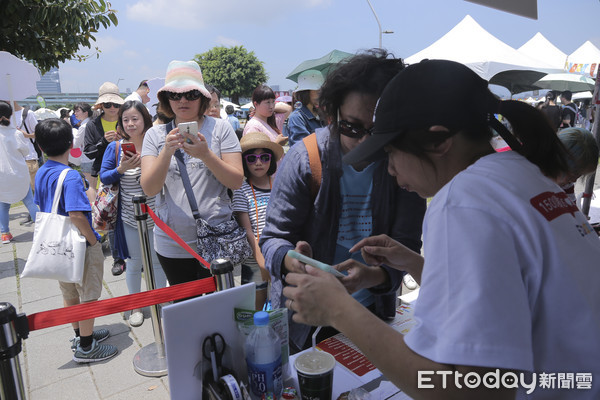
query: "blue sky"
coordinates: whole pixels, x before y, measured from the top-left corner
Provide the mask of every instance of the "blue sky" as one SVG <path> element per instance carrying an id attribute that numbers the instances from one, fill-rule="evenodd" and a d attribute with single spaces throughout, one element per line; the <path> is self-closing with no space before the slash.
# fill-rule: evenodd
<path id="1" fill-rule="evenodd" d="M 360 50 L 378 46 L 379 36 L 378 26 L 366 0 L 256 0 L 252 1 L 230 0 L 152 0 L 134 1 L 114 0 L 111 7 L 118 11 L 119 26 L 100 30 L 96 35 L 100 55 L 84 62 L 70 61 L 60 65 L 62 92 L 96 92 L 104 81 L 118 82 L 120 90 L 135 89 L 141 80 L 164 76 L 169 60 L 187 60 L 216 46 L 242 45 L 262 60 L 269 76 L 268 85 L 280 85 L 280 90 L 294 89 L 295 83 L 284 77 L 305 59 L 319 58 L 334 49 L 353 53 Z M 384 30 L 392 30 L 393 34 L 383 34 L 383 46 L 396 56 L 405 58 L 427 47 L 451 29 L 467 15 L 471 15 L 484 29 L 514 48 L 518 48 L 539 31 L 565 54 L 570 54 L 588 40 L 600 48 L 600 32 L 597 28 L 597 20 L 600 15 L 600 0 L 538 0 L 538 21 L 495 10 L 462 0 L 370 0 Z M 80 54 L 90 54 L 91 50 L 83 48 Z"/>

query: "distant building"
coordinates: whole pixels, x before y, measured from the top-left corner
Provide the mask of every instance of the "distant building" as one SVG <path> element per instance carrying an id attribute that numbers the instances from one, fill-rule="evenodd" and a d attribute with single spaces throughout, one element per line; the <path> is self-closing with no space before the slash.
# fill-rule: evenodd
<path id="1" fill-rule="evenodd" d="M 51 93 L 56 94 L 62 93 L 61 92 L 60 78 L 58 68 L 52 68 L 49 72 L 45 73 L 41 78 L 36 84 L 39 94 L 43 95 Z"/>

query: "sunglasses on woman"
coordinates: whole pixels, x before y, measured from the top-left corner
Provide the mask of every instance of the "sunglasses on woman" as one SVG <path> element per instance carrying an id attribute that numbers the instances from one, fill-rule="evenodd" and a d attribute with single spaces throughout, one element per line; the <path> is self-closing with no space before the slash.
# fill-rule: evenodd
<path id="1" fill-rule="evenodd" d="M 116 103 L 110 102 L 104 102 L 106 103 L 102 103 L 103 108 L 108 109 L 113 107 L 119 109 L 121 105 Z"/>
<path id="2" fill-rule="evenodd" d="M 338 110 L 338 118 L 337 124 L 338 128 L 338 132 L 343 135 L 355 139 L 360 139 L 367 135 L 371 135 L 374 130 L 374 126 L 368 129 L 367 129 L 360 125 L 343 120 L 341 120 L 339 114 Z"/>
<path id="3" fill-rule="evenodd" d="M 253 164 L 256 163 L 259 158 L 262 163 L 268 163 L 271 159 L 271 154 L 267 153 L 262 153 L 260 154 L 249 154 L 245 155 L 246 162 L 249 164 Z"/>
<path id="4" fill-rule="evenodd" d="M 186 97 L 184 98 L 189 101 L 194 101 L 199 99 L 202 95 L 202 93 L 198 90 L 194 90 L 183 93 L 181 93 L 167 92 L 167 96 L 169 100 L 175 101 L 179 101 L 182 97 Z"/>

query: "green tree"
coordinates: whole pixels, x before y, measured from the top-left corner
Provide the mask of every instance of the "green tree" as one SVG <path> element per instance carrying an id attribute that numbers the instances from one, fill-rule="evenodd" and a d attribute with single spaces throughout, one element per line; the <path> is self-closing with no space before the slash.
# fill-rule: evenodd
<path id="1" fill-rule="evenodd" d="M 239 97 L 244 96 L 250 96 L 255 88 L 259 85 L 266 82 L 268 78 L 262 62 L 255 55 L 253 51 L 249 52 L 242 46 L 236 46 L 229 48 L 222 46 L 217 46 L 204 53 L 196 55 L 195 59 L 201 67 L 205 82 L 210 84 L 218 88 L 224 96 L 230 97 L 232 102 L 239 104 Z"/>
<path id="2" fill-rule="evenodd" d="M 116 11 L 111 9 L 111 4 L 103 0 L 0 0 L 0 15 L 2 19 L 0 26 L 0 49 L 33 63 L 44 73 L 53 67 L 58 67 L 60 62 L 77 59 L 81 61 L 94 55 L 76 55 L 81 45 L 91 49 L 91 41 L 95 41 L 94 33 L 98 32 L 101 26 L 106 29 L 112 24 L 116 26 L 118 22 L 116 15 Z M 100 50 L 95 46 L 95 53 L 98 58 Z"/>

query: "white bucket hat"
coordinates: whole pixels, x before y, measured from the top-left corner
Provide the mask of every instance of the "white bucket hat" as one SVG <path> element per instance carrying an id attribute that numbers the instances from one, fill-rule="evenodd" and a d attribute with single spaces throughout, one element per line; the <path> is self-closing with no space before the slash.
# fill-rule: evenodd
<path id="1" fill-rule="evenodd" d="M 319 90 L 324 82 L 324 78 L 321 72 L 317 70 L 307 70 L 299 74 L 298 79 L 298 86 L 294 92 L 297 92 L 307 90 Z"/>
<path id="2" fill-rule="evenodd" d="M 122 105 L 124 103 L 124 99 L 119 95 L 119 89 L 117 85 L 111 82 L 104 82 L 99 89 L 99 96 L 95 105 L 97 106 L 101 104 L 110 102 Z"/>

